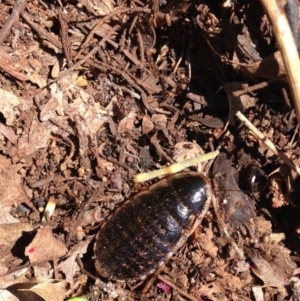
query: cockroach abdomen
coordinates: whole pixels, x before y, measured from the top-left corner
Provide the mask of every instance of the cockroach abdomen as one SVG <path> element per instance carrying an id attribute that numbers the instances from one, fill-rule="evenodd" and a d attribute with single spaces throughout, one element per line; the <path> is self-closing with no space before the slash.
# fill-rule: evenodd
<path id="1" fill-rule="evenodd" d="M 101 276 L 117 280 L 142 279 L 153 272 L 184 244 L 188 237 L 200 223 L 209 206 L 209 202 L 211 198 L 211 190 L 208 178 L 198 173 L 188 172 L 171 175 L 156 183 L 147 190 L 137 194 L 120 206 L 102 226 L 96 238 L 95 248 L 96 264 L 96 269 Z"/>

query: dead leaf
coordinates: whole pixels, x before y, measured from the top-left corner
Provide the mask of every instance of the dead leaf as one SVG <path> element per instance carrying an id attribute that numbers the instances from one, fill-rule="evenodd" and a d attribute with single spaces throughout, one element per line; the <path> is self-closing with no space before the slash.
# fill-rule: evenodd
<path id="1" fill-rule="evenodd" d="M 21 301 L 18 298 L 8 291 L 6 290 L 0 290 L 0 300 L 11 301 Z"/>
<path id="2" fill-rule="evenodd" d="M 50 85 L 50 91 L 52 98 L 56 100 L 57 104 L 57 106 L 55 110 L 59 116 L 64 116 L 64 106 L 63 108 L 64 102 L 64 97 L 65 99 L 64 91 L 58 84 L 54 83 L 55 84 Z"/>
<path id="3" fill-rule="evenodd" d="M 226 296 L 226 292 L 225 287 L 222 283 L 215 281 L 210 283 L 201 285 L 201 288 L 196 290 L 194 294 L 198 296 L 205 296 L 208 300 L 215 301 L 228 301 L 228 297 Z"/>
<path id="4" fill-rule="evenodd" d="M 0 243 L 1 247 L 5 246 L 6 245 L 10 245 L 16 241 L 17 239 L 21 237 L 23 231 L 30 231 L 32 230 L 32 226 L 30 224 L 26 223 L 22 223 L 18 222 L 20 223 L 0 224 Z"/>
<path id="5" fill-rule="evenodd" d="M 48 100 L 48 101 L 41 110 L 40 115 L 40 120 L 44 122 L 54 117 L 55 113 L 56 110 L 58 106 L 58 102 L 56 98 L 53 97 Z"/>
<path id="6" fill-rule="evenodd" d="M 0 224 L 7 224 L 16 223 L 20 223 L 20 219 L 15 218 L 12 214 L 11 216 L 11 207 L 9 206 L 5 207 L 2 207 L 1 210 L 0 220 Z"/>
<path id="7" fill-rule="evenodd" d="M 204 154 L 204 153 L 201 147 L 196 143 L 184 141 L 180 142 L 178 142 L 174 147 L 174 152 L 173 157 L 174 161 L 179 162 Z"/>
<path id="8" fill-rule="evenodd" d="M 216 117 L 208 117 L 204 118 L 196 118 L 198 122 L 199 122 L 203 124 L 208 127 L 213 128 L 222 128 L 224 127 L 224 123 L 220 118 Z"/>
<path id="9" fill-rule="evenodd" d="M 153 114 L 151 118 L 151 120 L 152 120 L 154 124 L 157 129 L 166 129 L 167 127 L 167 119 L 166 115 L 162 114 Z"/>
<path id="10" fill-rule="evenodd" d="M 76 85 L 79 87 L 86 87 L 88 85 L 88 81 L 86 77 L 87 76 L 79 76 L 76 81 Z"/>
<path id="11" fill-rule="evenodd" d="M 142 123 L 142 132 L 145 136 L 146 135 L 153 130 L 154 126 L 153 122 L 152 122 L 150 117 L 147 115 L 146 114 L 143 118 Z"/>
<path id="12" fill-rule="evenodd" d="M 20 157 L 27 156 L 31 155 L 40 149 L 43 148 L 47 146 L 51 137 L 51 133 L 53 133 L 57 132 L 58 128 L 58 127 L 50 123 L 42 123 L 37 120 L 38 119 L 33 119 L 31 123 L 30 129 L 28 135 L 23 135 L 18 141 L 18 154 Z"/>
<path id="13" fill-rule="evenodd" d="M 24 193 L 21 187 L 22 183 L 22 179 L 18 172 L 21 166 L 17 164 L 12 164 L 10 160 L 3 156 L 0 156 L 0 202 L 1 206 L 5 207 L 6 206 L 10 206 L 14 204 L 18 204 L 24 201 Z"/>
<path id="14" fill-rule="evenodd" d="M 98 166 L 100 169 L 105 170 L 112 171 L 114 169 L 114 165 L 110 162 L 106 161 L 106 160 L 99 157 L 98 159 L 97 157 L 97 162 Z"/>
<path id="15" fill-rule="evenodd" d="M 12 125 L 14 121 L 16 116 L 15 111 L 15 107 L 20 104 L 20 100 L 13 92 L 4 90 L 5 89 L 0 89 L 0 111 L 4 116 L 6 120 L 6 125 Z"/>
<path id="16" fill-rule="evenodd" d="M 30 290 L 38 295 L 44 299 L 42 300 L 49 301 L 64 301 L 65 283 L 63 282 L 59 282 L 57 283 L 41 283 L 36 285 L 31 288 L 30 289 Z"/>
<path id="17" fill-rule="evenodd" d="M 224 222 L 236 228 L 245 223 L 255 216 L 255 212 L 248 196 L 241 191 L 237 182 L 237 177 L 238 172 L 236 168 L 231 165 L 231 161 L 227 159 L 226 154 L 222 153 L 216 158 L 212 169 L 213 183 L 214 189 L 216 193 L 216 197 L 220 206 L 219 210 Z"/>
<path id="18" fill-rule="evenodd" d="M 88 239 L 79 243 L 72 248 L 69 252 L 71 255 L 65 260 L 59 264 L 59 267 L 61 271 L 65 274 L 66 279 L 69 283 L 71 287 L 73 286 L 74 282 L 73 280 L 76 272 L 80 270 L 80 268 L 78 264 L 76 259 L 77 255 L 81 255 L 86 253 L 87 251 L 88 246 L 90 243 L 91 239 L 88 238 Z"/>
<path id="19" fill-rule="evenodd" d="M 134 123 L 136 115 L 136 113 L 134 112 L 130 112 L 128 115 L 119 122 L 118 130 L 119 134 L 123 134 L 132 132 L 135 128 Z"/>
<path id="20" fill-rule="evenodd" d="M 27 69 L 28 73 L 27 74 L 28 80 L 29 80 L 33 83 L 38 85 L 39 88 L 41 88 L 45 87 L 47 83 L 46 78 L 42 75 L 38 73 L 33 71 L 33 69 Z"/>
<path id="21" fill-rule="evenodd" d="M 228 123 L 234 125 L 236 121 L 236 117 L 235 116 L 238 111 L 243 112 L 247 109 L 251 107 L 255 106 L 256 103 L 258 99 L 249 95 L 245 94 L 238 97 L 233 96 L 233 92 L 245 89 L 248 85 L 243 83 L 237 82 L 230 82 L 232 83 L 227 83 L 222 86 L 222 87 L 226 92 L 228 96 L 230 109 L 228 120 Z"/>
<path id="22" fill-rule="evenodd" d="M 235 67 L 239 69 L 248 74 L 267 79 L 273 79 L 282 76 L 286 76 L 286 71 L 280 51 L 278 51 L 265 58 L 256 64 L 250 64 L 247 66 L 243 65 Z"/>
<path id="23" fill-rule="evenodd" d="M 115 5 L 115 4 L 113 0 L 80 0 L 79 2 L 87 8 L 87 10 L 92 12 L 97 15 L 101 16 L 105 16 L 111 12 L 114 9 Z"/>
<path id="24" fill-rule="evenodd" d="M 63 301 L 64 299 L 65 286 L 65 282 L 51 283 L 48 282 L 36 283 L 35 278 L 31 280 L 29 279 L 25 282 L 20 282 L 10 286 L 7 289 L 10 293 L 17 297 L 17 300 L 22 301 Z"/>
<path id="25" fill-rule="evenodd" d="M 205 228 L 205 233 L 203 233 L 200 235 L 200 239 L 202 246 L 202 247 L 212 258 L 216 258 L 219 249 L 216 245 L 214 241 L 214 234 L 212 230 L 213 229 L 208 228 L 206 230 Z"/>
<path id="26" fill-rule="evenodd" d="M 290 251 L 286 248 L 277 244 L 269 244 L 271 243 L 262 244 L 264 243 L 256 245 L 254 249 L 254 247 L 244 247 L 244 250 L 247 257 L 249 257 L 252 263 L 252 270 L 256 276 L 260 278 L 263 282 L 265 287 L 272 287 L 281 288 L 288 284 L 293 273 L 297 266 L 290 258 Z"/>
<path id="27" fill-rule="evenodd" d="M 63 256 L 68 252 L 67 248 L 64 243 L 57 239 L 53 236 L 51 228 L 49 226 L 45 226 L 45 227 L 38 230 L 36 235 L 32 242 L 26 247 L 25 251 L 25 255 L 28 256 L 31 264 L 36 264 L 48 261 L 59 258 Z"/>
<path id="28" fill-rule="evenodd" d="M 61 64 L 59 60 L 57 60 L 59 59 L 55 57 L 55 62 L 52 68 L 51 73 L 52 78 L 57 78 L 61 69 Z"/>

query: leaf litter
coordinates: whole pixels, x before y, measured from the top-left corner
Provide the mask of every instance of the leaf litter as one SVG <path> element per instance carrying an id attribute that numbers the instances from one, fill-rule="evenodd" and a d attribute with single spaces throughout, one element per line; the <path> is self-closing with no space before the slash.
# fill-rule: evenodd
<path id="1" fill-rule="evenodd" d="M 179 251 L 166 264 L 158 277 L 142 298 L 150 300 L 299 300 L 299 281 L 297 273 L 299 258 L 299 193 L 297 176 L 259 139 L 234 116 L 239 110 L 297 166 L 300 152 L 297 122 L 283 58 L 277 46 L 271 24 L 260 2 L 232 1 L 137 1 L 83 0 L 76 3 L 60 1 L 51 4 L 41 1 L 16 1 L 6 0 L 0 3 L 0 125 L 0 247 L 1 295 L 3 300 L 61 300 L 69 297 L 86 296 L 91 300 L 139 300 L 140 287 L 132 291 L 127 284 L 100 278 L 94 270 L 93 238 L 101 225 L 123 202 L 140 189 L 133 181 L 134 174 L 158 168 L 218 149 L 222 152 L 207 171 L 214 189 L 215 201 L 199 229 Z M 298 8 L 296 1 L 287 1 L 286 12 L 296 12 Z M 288 14 L 290 25 L 299 22 L 299 14 Z M 46 206 L 53 199 L 56 208 L 49 214 Z M 300 41 L 293 25 L 296 46 Z"/>

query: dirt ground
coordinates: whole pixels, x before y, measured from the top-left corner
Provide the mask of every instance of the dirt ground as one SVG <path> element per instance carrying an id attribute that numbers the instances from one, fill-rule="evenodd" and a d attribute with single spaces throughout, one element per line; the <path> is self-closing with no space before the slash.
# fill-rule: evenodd
<path id="1" fill-rule="evenodd" d="M 78 296 L 85 296 L 85 300 L 191 300 L 223 301 L 228 300 L 300 300 L 300 284 L 297 267 L 300 249 L 299 237 L 300 231 L 299 182 L 290 165 L 299 166 L 300 147 L 297 121 L 286 73 L 268 17 L 259 1 L 144 0 L 80 0 L 76 1 L 4 0 L 0 2 L 0 270 L 0 300 L 34 300 L 59 301 Z M 166 261 L 159 274 L 150 275 L 143 281 L 115 281 L 99 276 L 95 269 L 94 241 L 101 226 L 130 196 L 158 181 L 154 179 L 145 183 L 134 183 L 134 175 L 217 150 L 221 153 L 214 159 L 190 170 L 204 172 L 209 177 L 214 196 L 209 210 L 197 230 L 179 250 Z M 235 116 L 239 110 L 264 136 L 262 140 Z M 292 164 L 285 164 L 263 141 L 268 138 Z M 290 1 L 294 14 L 288 15 L 290 24 L 299 21 L 297 2 Z M 297 45 L 298 30 L 294 34 Z"/>

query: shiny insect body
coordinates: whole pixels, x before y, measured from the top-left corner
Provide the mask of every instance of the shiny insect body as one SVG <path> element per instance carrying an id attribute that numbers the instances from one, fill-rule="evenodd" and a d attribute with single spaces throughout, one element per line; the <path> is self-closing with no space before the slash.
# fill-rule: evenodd
<path id="1" fill-rule="evenodd" d="M 102 226 L 97 236 L 95 245 L 96 267 L 97 272 L 102 276 L 110 279 L 127 281 L 136 280 L 141 280 L 158 270 L 161 265 L 185 243 L 188 238 L 200 224 L 203 217 L 209 208 L 211 197 L 211 187 L 207 178 L 199 173 L 191 172 L 185 172 L 171 175 L 161 180 L 145 191 L 138 193 L 118 208 Z"/>

